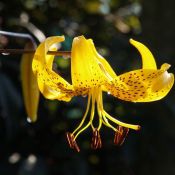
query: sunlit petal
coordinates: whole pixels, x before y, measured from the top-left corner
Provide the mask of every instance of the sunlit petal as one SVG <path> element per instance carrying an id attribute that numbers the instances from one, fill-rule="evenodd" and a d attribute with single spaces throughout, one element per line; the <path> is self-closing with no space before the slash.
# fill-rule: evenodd
<path id="1" fill-rule="evenodd" d="M 32 71 L 32 62 L 33 54 L 29 53 L 24 53 L 21 60 L 21 78 L 22 86 L 24 101 L 25 106 L 27 114 L 31 121 L 33 122 L 37 120 L 37 115 L 39 99 L 39 91 L 38 87 L 37 80 Z M 27 43 L 25 47 L 25 49 L 33 49 L 33 45 L 30 44 L 32 43 Z"/>
<path id="2" fill-rule="evenodd" d="M 84 36 L 82 36 L 74 38 L 72 46 L 71 63 L 71 68 L 72 82 L 75 89 L 83 88 L 86 89 L 91 88 L 102 85 L 104 82 L 106 78 L 104 74 L 99 65 L 99 62 L 95 53 L 94 55 L 94 45 L 83 37 Z"/>
<path id="3" fill-rule="evenodd" d="M 148 48 L 146 46 L 139 42 L 132 39 L 129 40 L 132 45 L 137 48 L 141 55 L 142 59 L 142 69 L 157 69 L 156 63 L 154 58 L 152 54 Z"/>
<path id="4" fill-rule="evenodd" d="M 101 56 L 97 51 L 94 45 L 92 40 L 90 39 L 88 39 L 89 44 L 91 45 L 91 49 L 93 50 L 94 54 L 95 56 L 96 54 L 96 57 L 99 63 L 99 65 L 101 69 L 109 79 L 111 79 L 117 76 L 113 69 L 112 68 L 106 60 L 106 59 Z"/>
<path id="5" fill-rule="evenodd" d="M 166 96 L 167 94 L 170 90 L 173 85 L 174 81 L 174 77 L 173 74 L 168 73 L 164 68 L 165 68 L 167 64 L 166 65 L 162 65 L 163 69 L 162 68 L 158 70 L 144 69 L 137 70 L 122 74 L 112 81 L 111 84 L 107 84 L 105 88 L 111 94 L 116 97 L 122 100 L 136 102 L 147 102 L 159 100 Z"/>
<path id="6" fill-rule="evenodd" d="M 65 101 L 69 101 L 72 97 L 74 93 L 73 88 L 73 86 L 71 85 L 59 75 L 55 73 L 52 69 L 53 59 L 54 61 L 54 56 L 47 55 L 47 53 L 50 47 L 55 43 L 56 43 L 60 42 L 64 40 L 64 37 L 60 36 L 62 37 L 51 37 L 47 38 L 44 42 L 40 44 L 35 53 L 33 60 L 32 66 L 33 70 L 37 77 L 38 81 L 38 85 L 41 92 L 45 97 L 45 98 L 52 99 L 56 99 Z M 51 49 L 54 50 L 56 49 Z"/>

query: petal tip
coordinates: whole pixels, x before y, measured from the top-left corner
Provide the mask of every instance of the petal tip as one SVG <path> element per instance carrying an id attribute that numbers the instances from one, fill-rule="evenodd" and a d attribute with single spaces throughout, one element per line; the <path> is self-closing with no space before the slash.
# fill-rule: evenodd
<path id="1" fill-rule="evenodd" d="M 168 73 L 166 70 L 157 80 L 153 85 L 151 89 L 152 89 L 152 92 L 155 92 L 162 91 L 162 98 L 169 92 L 172 87 L 174 83 L 174 75 L 172 73 Z"/>
<path id="2" fill-rule="evenodd" d="M 65 39 L 65 36 L 63 35 L 60 36 L 64 42 Z"/>
<path id="3" fill-rule="evenodd" d="M 134 42 L 138 42 L 132 38 L 129 39 L 130 44 L 132 44 L 133 46 Z"/>
<path id="4" fill-rule="evenodd" d="M 73 39 L 77 40 L 83 40 L 87 39 L 83 36 L 85 35 L 80 35 L 82 36 L 78 36 Z"/>
<path id="5" fill-rule="evenodd" d="M 141 43 L 137 41 L 132 38 L 130 38 L 129 41 L 130 44 L 137 48 L 136 46 L 140 44 L 141 44 Z"/>
<path id="6" fill-rule="evenodd" d="M 161 70 L 162 68 L 165 72 L 167 70 L 172 66 L 170 64 L 166 63 L 165 63 L 161 66 Z"/>
<path id="7" fill-rule="evenodd" d="M 130 37 L 129 42 L 132 42 L 134 40 L 131 38 Z"/>

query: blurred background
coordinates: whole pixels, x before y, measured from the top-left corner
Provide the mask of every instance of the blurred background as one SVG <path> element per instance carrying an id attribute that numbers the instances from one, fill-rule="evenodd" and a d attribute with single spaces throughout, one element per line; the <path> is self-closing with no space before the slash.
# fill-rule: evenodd
<path id="1" fill-rule="evenodd" d="M 80 153 L 70 149 L 65 136 L 66 131 L 72 131 L 80 121 L 86 106 L 86 98 L 78 97 L 74 98 L 70 103 L 46 100 L 41 96 L 39 105 L 38 118 L 37 122 L 33 123 L 27 122 L 27 115 L 25 111 L 22 94 L 20 67 L 21 55 L 0 55 L 0 174 L 5 175 L 13 174 L 18 175 L 104 175 L 171 175 L 175 174 L 175 98 L 174 87 L 170 92 L 167 97 L 160 101 L 149 103 L 133 103 L 125 102 L 104 94 L 104 107 L 112 115 L 117 117 L 123 121 L 142 125 L 141 131 L 130 131 L 128 136 L 122 147 L 118 147 L 113 144 L 114 133 L 110 129 L 103 127 L 101 133 L 103 145 L 102 149 L 94 151 L 90 148 L 91 136 L 90 130 L 86 130 L 83 134 L 81 134 L 77 141 L 81 149 Z M 12 0 L 10 1 L 0 0 L 0 30 L 28 33 L 32 35 L 38 44 L 46 37 L 54 35 L 65 35 L 66 39 L 61 48 L 63 50 L 70 50 L 72 40 L 75 36 L 84 35 L 88 38 L 92 38 L 98 50 L 109 62 L 118 74 L 141 67 L 141 58 L 137 51 L 128 42 L 129 38 L 133 38 L 147 45 L 155 56 L 158 66 L 166 62 L 172 65 L 169 72 L 175 72 L 175 33 L 175 24 L 173 20 L 175 16 L 175 0 L 165 0 L 144 1 L 140 0 Z M 24 48 L 26 41 L 25 39 L 15 38 L 0 35 L 0 48 Z M 61 75 L 70 81 L 70 59 L 59 58 L 55 60 L 55 65 Z"/>

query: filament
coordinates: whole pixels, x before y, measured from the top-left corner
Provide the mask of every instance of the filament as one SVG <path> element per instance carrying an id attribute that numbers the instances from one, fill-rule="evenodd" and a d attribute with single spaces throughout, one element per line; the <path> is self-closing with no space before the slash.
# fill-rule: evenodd
<path id="1" fill-rule="evenodd" d="M 140 126 L 138 125 L 134 125 L 122 122 L 116 119 L 111 116 L 105 111 L 103 111 L 104 115 L 109 119 L 115 123 L 121 126 L 132 129 L 137 130 L 141 129 L 140 128 Z"/>
<path id="2" fill-rule="evenodd" d="M 77 132 L 79 129 L 79 127 L 80 129 L 83 124 L 87 116 L 89 110 L 91 97 L 91 94 L 89 94 L 88 97 L 87 107 L 84 115 L 82 120 L 79 125 L 73 132 L 72 134 L 76 134 L 74 133 Z"/>

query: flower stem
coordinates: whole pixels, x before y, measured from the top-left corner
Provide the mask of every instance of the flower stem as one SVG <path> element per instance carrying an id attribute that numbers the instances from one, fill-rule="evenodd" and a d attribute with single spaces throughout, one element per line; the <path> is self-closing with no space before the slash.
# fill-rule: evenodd
<path id="1" fill-rule="evenodd" d="M 33 53 L 36 51 L 34 50 L 20 49 L 0 49 L 0 53 L 5 54 L 3 55 L 8 54 L 20 54 L 29 53 Z M 50 55 L 65 56 L 70 56 L 71 54 L 71 52 L 69 51 L 48 51 L 48 53 L 46 54 Z"/>
<path id="2" fill-rule="evenodd" d="M 5 35 L 7 36 L 20 38 L 29 39 L 32 43 L 35 49 L 37 46 L 37 44 L 32 36 L 32 35 L 24 33 L 11 32 L 5 31 L 1 31 L 0 29 L 0 35 Z M 3 55 L 19 54 L 30 53 L 34 53 L 35 51 L 36 50 L 32 50 L 16 49 L 0 49 L 0 53 L 5 54 Z M 70 56 L 71 54 L 71 52 L 69 51 L 48 51 L 49 56 L 50 55 L 65 56 Z"/>

